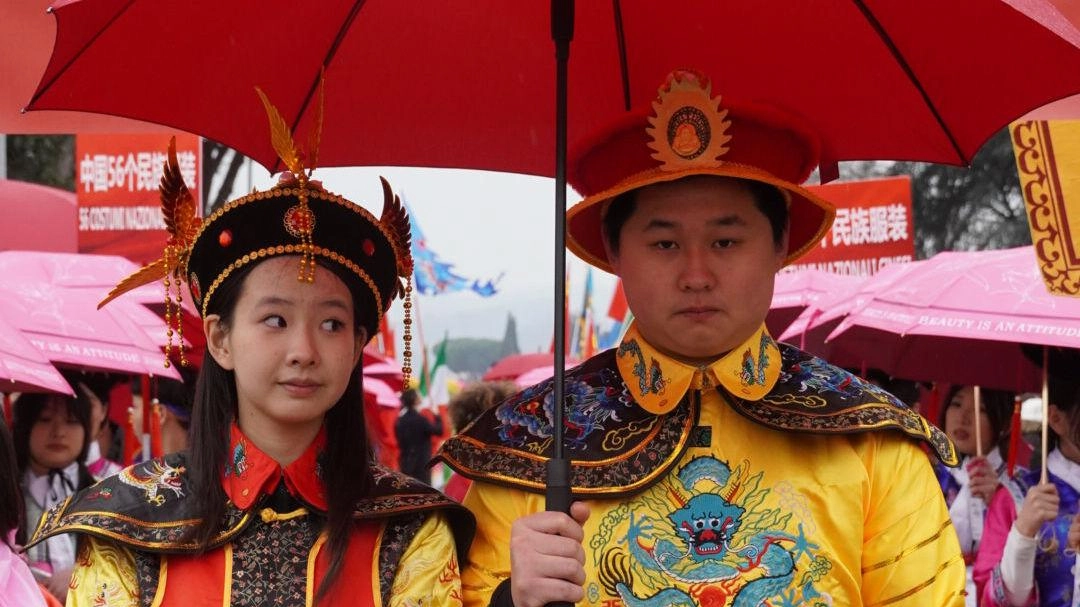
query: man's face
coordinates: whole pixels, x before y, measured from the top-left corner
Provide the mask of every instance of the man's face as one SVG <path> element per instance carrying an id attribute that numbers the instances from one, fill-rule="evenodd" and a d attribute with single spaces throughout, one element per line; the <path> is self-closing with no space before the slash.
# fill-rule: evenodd
<path id="1" fill-rule="evenodd" d="M 660 351 L 691 364 L 709 363 L 748 339 L 763 322 L 772 300 L 775 273 L 781 268 L 787 251 L 786 239 L 778 246 L 774 241 L 769 219 L 759 210 L 749 189 L 741 180 L 717 177 L 697 177 L 647 186 L 638 192 L 636 209 L 622 228 L 618 252 L 607 251 L 614 270 L 621 278 L 630 309 L 644 338 Z"/>

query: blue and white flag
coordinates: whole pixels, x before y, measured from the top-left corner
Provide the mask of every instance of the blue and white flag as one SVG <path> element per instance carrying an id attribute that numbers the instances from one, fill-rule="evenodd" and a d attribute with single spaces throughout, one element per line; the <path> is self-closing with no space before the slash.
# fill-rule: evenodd
<path id="1" fill-rule="evenodd" d="M 406 204 L 410 218 L 412 237 L 411 249 L 414 263 L 414 281 L 417 292 L 426 295 L 438 295 L 460 291 L 469 290 L 483 297 L 488 297 L 496 294 L 496 285 L 503 275 L 493 279 L 485 280 L 465 278 L 454 272 L 454 264 L 441 260 L 437 254 L 428 247 L 427 241 L 412 209 Z"/>

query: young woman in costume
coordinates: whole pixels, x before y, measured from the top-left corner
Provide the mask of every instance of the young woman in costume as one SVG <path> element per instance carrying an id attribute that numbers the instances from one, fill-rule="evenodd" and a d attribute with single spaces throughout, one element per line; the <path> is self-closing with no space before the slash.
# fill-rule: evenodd
<path id="1" fill-rule="evenodd" d="M 50 513 L 34 541 L 73 531 L 80 533 L 78 565 L 71 580 L 73 605 L 385 605 L 452 605 L 460 603 L 458 553 L 472 536 L 472 515 L 436 491 L 370 462 L 362 409 L 361 352 L 394 298 L 406 294 L 411 268 L 408 216 L 385 180 L 382 218 L 310 181 L 296 151 L 278 148 L 289 170 L 274 188 L 230 202 L 200 224 L 171 148 L 161 187 L 163 211 L 173 236 L 162 260 L 121 283 L 110 297 L 149 280 L 184 281 L 202 315 L 208 350 L 196 386 L 189 451 L 139 464 L 94 487 Z"/>
<path id="2" fill-rule="evenodd" d="M 1040 468 L 1016 476 L 1016 483 L 1007 483 L 998 489 L 990 503 L 974 570 L 981 605 L 992 607 L 1035 605 L 1050 607 L 1072 606 L 1078 580 L 1074 571 L 1076 543 L 1080 538 L 1080 525 L 1077 520 L 1080 485 L 1080 386 L 1076 379 L 1076 369 L 1080 368 L 1080 350 L 1057 349 L 1050 358 L 1048 422 L 1052 439 L 1046 463 L 1048 481 L 1042 484 Z"/>

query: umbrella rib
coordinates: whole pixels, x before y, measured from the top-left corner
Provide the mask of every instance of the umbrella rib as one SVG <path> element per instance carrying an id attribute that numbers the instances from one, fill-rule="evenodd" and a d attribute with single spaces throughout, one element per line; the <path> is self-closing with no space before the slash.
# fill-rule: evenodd
<path id="1" fill-rule="evenodd" d="M 135 0 L 130 0 L 111 17 L 106 25 L 98 30 L 83 46 L 79 51 L 70 57 L 63 67 L 56 71 L 56 72 L 49 81 L 40 85 L 23 110 L 25 112 L 27 108 L 35 103 L 70 66 L 118 19 L 131 7 Z M 57 38 L 59 38 L 59 14 L 51 7 L 46 10 L 56 17 L 57 25 Z M 54 42 L 54 53 L 55 51 L 55 40 Z"/>
<path id="2" fill-rule="evenodd" d="M 366 0 L 357 0 L 353 5 L 348 14 L 339 27 L 334 39 L 329 47 L 321 65 L 324 70 L 328 67 L 336 54 L 353 22 L 366 3 Z M 314 78 L 298 109 L 290 131 L 296 133 L 300 122 L 312 100 L 317 93 L 320 84 L 321 76 L 321 71 Z M 282 160 L 278 159 L 271 168 L 271 174 L 280 168 Z"/>
<path id="3" fill-rule="evenodd" d="M 630 87 L 626 48 L 625 33 L 620 0 L 613 0 L 613 15 L 619 55 L 624 104 L 625 111 L 631 111 Z"/>
<path id="4" fill-rule="evenodd" d="M 970 164 L 970 159 L 964 154 L 955 137 L 929 96 L 912 68 L 871 10 L 866 4 L 864 0 L 853 0 L 854 5 L 859 9 L 868 23 L 873 27 L 879 38 L 887 47 L 897 64 L 904 72 L 922 98 L 925 104 L 945 134 L 958 157 L 965 165 Z"/>

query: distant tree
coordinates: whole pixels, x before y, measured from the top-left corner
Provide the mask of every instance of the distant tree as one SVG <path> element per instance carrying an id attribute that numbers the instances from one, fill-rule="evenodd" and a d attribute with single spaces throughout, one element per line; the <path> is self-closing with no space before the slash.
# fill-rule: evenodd
<path id="1" fill-rule="evenodd" d="M 7 177 L 11 179 L 47 185 L 69 191 L 75 191 L 75 167 L 74 135 L 10 135 L 6 137 Z"/>
<path id="2" fill-rule="evenodd" d="M 475 338 L 450 338 L 447 344 L 446 355 L 446 364 L 454 372 L 467 374 L 473 377 L 479 377 L 496 361 L 501 358 L 500 353 L 502 346 L 502 342 L 498 340 Z"/>
<path id="3" fill-rule="evenodd" d="M 509 313 L 499 354 L 499 359 L 511 355 L 520 353 L 520 349 L 518 344 L 518 340 L 516 324 L 516 320 L 512 313 Z"/>
<path id="4" fill-rule="evenodd" d="M 912 188 L 916 257 L 926 258 L 945 250 L 970 250 L 997 249 L 1030 244 L 1030 235 L 1008 130 L 1004 129 L 988 141 L 974 158 L 970 169 L 938 164 L 907 162 L 874 162 L 847 163 L 842 167 L 844 179 L 904 175 L 912 176 Z"/>

